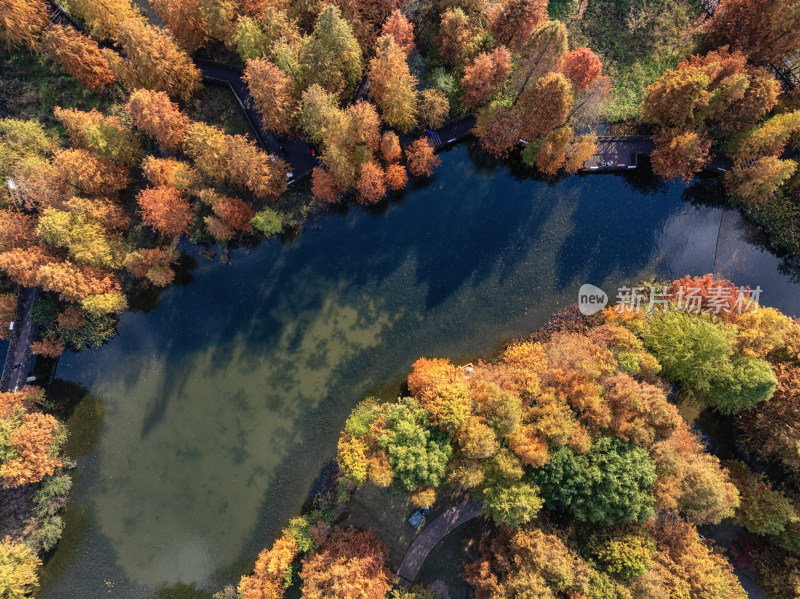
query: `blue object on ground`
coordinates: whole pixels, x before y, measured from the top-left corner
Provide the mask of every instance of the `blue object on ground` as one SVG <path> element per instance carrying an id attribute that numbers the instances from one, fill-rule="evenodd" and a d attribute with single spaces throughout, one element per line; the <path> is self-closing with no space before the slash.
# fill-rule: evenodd
<path id="1" fill-rule="evenodd" d="M 427 508 L 420 508 L 414 512 L 408 520 L 408 522 L 412 527 L 416 529 L 425 519 L 429 511 Z"/>

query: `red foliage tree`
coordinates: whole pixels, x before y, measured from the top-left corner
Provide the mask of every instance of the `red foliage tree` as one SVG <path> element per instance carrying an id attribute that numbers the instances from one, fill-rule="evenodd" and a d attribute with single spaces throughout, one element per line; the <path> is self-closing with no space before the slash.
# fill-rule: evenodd
<path id="1" fill-rule="evenodd" d="M 584 47 L 580 47 L 569 52 L 565 57 L 562 66 L 562 72 L 571 82 L 575 91 L 579 93 L 583 91 L 600 76 L 602 69 L 602 65 L 598 56 L 591 49 Z"/>
<path id="2" fill-rule="evenodd" d="M 499 43 L 503 45 L 518 47 L 525 43 L 534 29 L 548 18 L 547 11 L 548 0 L 500 0 L 493 8 L 489 27 Z"/>
<path id="3" fill-rule="evenodd" d="M 338 189 L 334 177 L 326 170 L 322 167 L 316 166 L 312 173 L 312 192 L 314 196 L 328 202 L 335 202 L 338 196 Z"/>
<path id="4" fill-rule="evenodd" d="M 404 189 L 407 184 L 408 178 L 406 169 L 402 165 L 395 163 L 386 166 L 385 178 L 386 183 L 391 189 L 396 190 Z"/>
<path id="5" fill-rule="evenodd" d="M 414 27 L 399 9 L 394 9 L 384 23 L 381 31 L 381 35 L 390 35 L 394 38 L 397 45 L 405 51 L 406 55 L 410 55 L 415 48 L 414 39 Z"/>
<path id="6" fill-rule="evenodd" d="M 216 198 L 212 206 L 212 211 L 224 224 L 233 229 L 244 231 L 248 231 L 252 230 L 251 220 L 255 214 L 252 208 L 240 199 L 223 196 Z"/>

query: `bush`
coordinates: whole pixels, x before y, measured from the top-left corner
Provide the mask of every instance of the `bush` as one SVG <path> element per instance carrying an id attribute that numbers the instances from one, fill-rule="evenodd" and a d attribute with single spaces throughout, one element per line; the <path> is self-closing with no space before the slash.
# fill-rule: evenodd
<path id="1" fill-rule="evenodd" d="M 543 500 L 538 496 L 538 488 L 524 482 L 509 482 L 505 481 L 484 489 L 481 495 L 484 511 L 497 525 L 505 525 L 518 527 L 536 517 L 543 504 Z"/>
<path id="2" fill-rule="evenodd" d="M 279 213 L 272 209 L 268 208 L 264 208 L 255 215 L 250 221 L 254 228 L 258 230 L 263 236 L 268 237 L 280 233 L 283 227 L 283 218 Z"/>

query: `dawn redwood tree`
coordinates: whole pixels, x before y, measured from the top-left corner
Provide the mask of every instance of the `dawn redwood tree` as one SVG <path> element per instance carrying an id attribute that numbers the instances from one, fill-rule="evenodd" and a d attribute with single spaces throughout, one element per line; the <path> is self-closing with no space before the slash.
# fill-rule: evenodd
<path id="1" fill-rule="evenodd" d="M 382 136 L 380 144 L 380 148 L 381 156 L 385 162 L 390 163 L 395 162 L 400 160 L 402 156 L 402 148 L 401 148 L 398 136 L 392 131 L 387 131 Z"/>
<path id="2" fill-rule="evenodd" d="M 360 203 L 367 204 L 374 204 L 381 200 L 385 196 L 387 189 L 384 170 L 376 161 L 370 161 L 362 165 L 361 170 L 356 186 L 358 193 Z"/>
<path id="3" fill-rule="evenodd" d="M 302 47 L 299 59 L 302 70 L 303 88 L 317 83 L 326 90 L 342 99 L 354 91 L 362 75 L 362 51 L 349 23 L 342 16 L 341 10 L 336 5 L 327 5 L 320 12 L 315 25 L 313 35 Z"/>
<path id="4" fill-rule="evenodd" d="M 381 140 L 380 127 L 380 118 L 373 104 L 362 100 L 358 100 L 347 108 L 347 114 L 351 119 L 353 134 L 353 142 L 357 144 L 363 144 L 375 152 L 379 149 Z"/>
<path id="5" fill-rule="evenodd" d="M 743 133 L 732 141 L 732 146 L 734 150 L 734 159 L 739 162 L 757 159 L 763 156 L 780 156 L 783 152 L 792 135 L 800 132 L 800 109 L 793 112 L 778 114 L 766 120 L 754 128 Z"/>
<path id="6" fill-rule="evenodd" d="M 164 186 L 177 188 L 182 191 L 187 191 L 200 184 L 200 178 L 194 169 L 186 162 L 170 158 L 156 158 L 151 156 L 146 158 L 142 166 L 143 173 L 149 182 L 156 187 Z"/>
<path id="7" fill-rule="evenodd" d="M 502 0 L 493 7 L 489 29 L 495 36 L 499 44 L 517 48 L 522 46 L 528 39 L 531 33 L 535 28 L 548 19 L 547 8 L 548 0 Z"/>
<path id="8" fill-rule="evenodd" d="M 665 179 L 680 179 L 687 183 L 693 179 L 696 173 L 700 172 L 708 162 L 711 142 L 704 133 L 700 133 L 693 131 L 683 131 L 679 129 L 665 129 L 658 132 L 654 139 L 656 146 L 651 155 L 651 160 L 654 173 Z"/>
<path id="9" fill-rule="evenodd" d="M 548 73 L 560 70 L 563 61 L 568 49 L 568 35 L 565 27 L 559 20 L 551 20 L 543 23 L 534 29 L 520 53 L 519 65 L 515 72 L 514 82 L 515 92 L 514 106 L 529 86 Z"/>
<path id="10" fill-rule="evenodd" d="M 321 166 L 318 166 L 313 169 L 312 176 L 312 192 L 314 196 L 328 202 L 335 202 L 338 196 L 338 189 L 335 180 L 331 174 Z"/>
<path id="11" fill-rule="evenodd" d="M 54 24 L 45 31 L 43 38 L 44 47 L 48 55 L 68 73 L 76 78 L 88 89 L 96 93 L 101 93 L 114 83 L 115 77 L 106 59 L 95 41 L 70 27 Z"/>
<path id="12" fill-rule="evenodd" d="M 138 139 L 132 130 L 125 126 L 119 118 L 105 116 L 95 109 L 89 112 L 55 107 L 54 116 L 62 123 L 71 139 L 76 146 L 90 151 L 100 157 L 129 167 L 139 163 L 143 152 Z"/>
<path id="13" fill-rule="evenodd" d="M 479 111 L 474 132 L 479 139 L 483 149 L 497 157 L 502 158 L 506 157 L 519 141 L 522 133 L 522 124 L 514 110 L 500 106 L 494 106 L 490 105 Z"/>
<path id="14" fill-rule="evenodd" d="M 472 27 L 468 17 L 460 7 L 447 9 L 441 16 L 441 22 L 436 40 L 436 45 L 439 53 L 447 64 L 452 67 L 460 63 L 463 58 L 472 35 Z"/>
<path id="15" fill-rule="evenodd" d="M 466 67 L 461 82 L 464 93 L 464 105 L 474 110 L 484 103 L 496 93 L 502 84 L 506 81 L 511 69 L 511 54 L 505 46 L 500 46 L 492 51 L 479 54 L 471 64 Z"/>
<path id="16" fill-rule="evenodd" d="M 187 101 L 201 85 L 201 74 L 185 50 L 181 49 L 167 30 L 144 23 L 138 20 L 128 20 L 120 25 L 117 38 L 125 57 L 111 66 L 117 68 L 117 77 L 130 89 L 147 89 L 165 92 L 171 96 L 176 96 Z"/>
<path id="17" fill-rule="evenodd" d="M 212 205 L 212 211 L 224 224 L 232 229 L 246 232 L 252 230 L 251 219 L 256 215 L 250 206 L 240 199 L 224 196 L 220 196 L 215 199 Z"/>
<path id="18" fill-rule="evenodd" d="M 45 5 L 37 0 L 0 0 L 0 41 L 6 50 L 11 50 L 18 47 L 24 46 L 31 50 L 38 48 L 40 36 L 49 23 Z"/>
<path id="19" fill-rule="evenodd" d="M 240 135 L 226 136 L 227 154 L 226 174 L 228 181 L 246 189 L 258 198 L 273 200 L 286 190 L 287 182 L 285 174 L 288 170 L 286 163 L 280 157 L 273 160 L 252 141 Z"/>
<path id="20" fill-rule="evenodd" d="M 418 112 L 420 123 L 427 128 L 432 129 L 437 129 L 441 127 L 449 113 L 449 101 L 446 95 L 439 88 L 429 88 L 422 91 L 419 96 L 418 105 Z"/>
<path id="21" fill-rule="evenodd" d="M 562 67 L 562 71 L 566 77 L 570 80 L 576 93 L 582 92 L 601 75 L 602 69 L 602 64 L 599 58 L 591 49 L 584 47 L 580 47 L 569 52 L 565 57 Z"/>
<path id="22" fill-rule="evenodd" d="M 370 61 L 368 74 L 370 81 L 370 95 L 375 101 L 381 110 L 383 119 L 389 126 L 397 128 L 403 132 L 408 132 L 416 125 L 417 109 L 417 95 L 416 88 L 418 81 L 410 72 L 405 53 L 395 42 L 393 37 L 385 36 L 377 40 L 375 56 Z"/>
<path id="23" fill-rule="evenodd" d="M 381 32 L 381 36 L 388 35 L 392 36 L 395 40 L 396 44 L 405 52 L 408 57 L 415 49 L 414 36 L 414 26 L 399 9 L 394 9 L 384 23 Z"/>
<path id="24" fill-rule="evenodd" d="M 397 163 L 392 163 L 387 166 L 385 172 L 385 179 L 386 183 L 390 189 L 395 190 L 403 189 L 407 186 L 408 177 L 407 172 L 405 167 Z"/>
<path id="25" fill-rule="evenodd" d="M 372 532 L 360 532 L 353 528 L 334 528 L 328 539 L 317 551 L 304 558 L 300 577 L 302 581 L 302 596 L 306 599 L 351 599 L 356 596 L 365 599 L 382 599 L 391 588 L 391 573 L 384 565 L 386 553 L 385 545 L 377 539 Z"/>
<path id="26" fill-rule="evenodd" d="M 727 192 L 746 204 L 763 204 L 775 195 L 780 187 L 791 178 L 797 169 L 798 163 L 793 160 L 783 160 L 773 156 L 765 156 L 748 165 L 735 166 L 724 175 L 723 180 Z"/>
<path id="27" fill-rule="evenodd" d="M 332 128 L 334 121 L 341 118 L 340 112 L 335 95 L 326 91 L 322 86 L 314 84 L 303 92 L 298 118 L 299 123 L 303 130 L 311 141 L 319 145 L 329 140 L 328 130 Z"/>
<path id="28" fill-rule="evenodd" d="M 260 553 L 256 561 L 253 574 L 242 578 L 237 589 L 238 595 L 243 599 L 281 599 L 284 595 L 285 575 L 300 552 L 295 538 L 285 531 L 282 536 L 276 540 L 269 550 L 265 549 Z"/>
<path id="29" fill-rule="evenodd" d="M 93 0 L 71 0 L 69 4 L 71 13 L 83 21 L 92 34 L 102 39 L 115 39 L 119 32 L 120 26 L 127 21 L 144 22 L 144 18 L 131 0 L 104 0 L 100 2 Z"/>
<path id="30" fill-rule="evenodd" d="M 62 354 L 66 347 L 65 343 L 61 340 L 53 337 L 46 337 L 43 340 L 31 343 L 30 347 L 32 355 L 39 355 L 50 358 L 56 358 Z"/>
<path id="31" fill-rule="evenodd" d="M 409 169 L 414 176 L 430 176 L 433 172 L 434 168 L 441 164 L 441 160 L 435 155 L 434 148 L 430 141 L 426 138 L 421 138 L 414 141 L 405 151 Z"/>
<path id="32" fill-rule="evenodd" d="M 171 101 L 166 92 L 140 89 L 132 93 L 126 106 L 128 112 L 132 115 L 136 127 L 154 138 L 161 148 L 173 151 L 182 148 L 191 120 L 179 110 L 178 105 Z"/>
<path id="33" fill-rule="evenodd" d="M 179 42 L 190 52 L 194 51 L 204 46 L 209 39 L 210 33 L 200 8 L 199 0 L 151 0 L 151 5 L 166 24 Z"/>
<path id="34" fill-rule="evenodd" d="M 59 454 L 60 447 L 66 437 L 63 427 L 52 415 L 35 412 L 29 413 L 19 410 L 12 417 L 11 431 L 7 442 L 9 447 L 5 450 L 0 468 L 0 481 L 4 488 L 13 488 L 41 481 L 45 476 L 52 475 L 56 469 L 62 465 L 62 460 Z"/>
<path id="35" fill-rule="evenodd" d="M 732 48 L 746 53 L 753 62 L 772 62 L 777 63 L 791 56 L 800 46 L 800 15 L 796 0 L 727 0 L 720 4 L 707 26 L 707 32 L 716 45 L 729 44 Z"/>
<path id="36" fill-rule="evenodd" d="M 188 227 L 192 217 L 192 209 L 191 205 L 184 195 L 174 188 L 162 187 L 144 189 L 138 193 L 137 200 L 142 212 L 142 219 L 145 224 L 155 229 L 166 236 L 178 236 L 188 231 Z"/>
<path id="37" fill-rule="evenodd" d="M 275 131 L 279 135 L 286 135 L 296 126 L 295 115 L 298 104 L 295 94 L 294 82 L 275 65 L 267 59 L 260 58 L 247 61 L 243 79 L 248 86 L 250 93 L 254 100 L 255 106 L 262 118 L 265 128 Z"/>
<path id="38" fill-rule="evenodd" d="M 521 136 L 531 139 L 555 129 L 564 123 L 573 105 L 573 97 L 571 85 L 564 76 L 559 73 L 552 72 L 539 79 L 520 95 L 516 110 L 521 122 Z"/>
<path id="39" fill-rule="evenodd" d="M 92 153 L 82 149 L 69 149 L 57 152 L 53 159 L 53 165 L 60 180 L 87 195 L 113 197 L 130 183 L 127 169 L 110 161 L 96 156 Z"/>

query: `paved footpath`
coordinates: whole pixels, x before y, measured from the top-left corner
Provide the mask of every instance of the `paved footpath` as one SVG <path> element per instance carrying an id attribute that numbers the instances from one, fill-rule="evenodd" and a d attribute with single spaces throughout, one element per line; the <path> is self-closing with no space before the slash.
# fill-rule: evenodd
<path id="1" fill-rule="evenodd" d="M 431 523 L 423 531 L 415 540 L 409 548 L 397 572 L 400 582 L 409 586 L 415 582 L 421 568 L 430 553 L 438 543 L 459 526 L 479 516 L 482 512 L 482 507 L 480 503 L 472 499 L 468 499 L 462 503 L 448 509 Z"/>
<path id="2" fill-rule="evenodd" d="M 31 360 L 30 344 L 36 340 L 38 326 L 30 319 L 30 310 L 40 294 L 40 288 L 31 287 L 24 290 L 24 294 L 20 313 L 19 308 L 15 322 L 15 331 L 16 341 L 11 343 L 9 347 L 2 379 L 5 383 L 0 391 L 13 391 L 24 386 L 29 373 Z"/>

